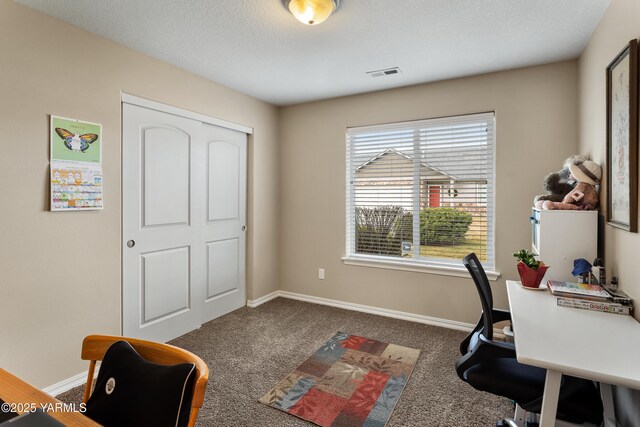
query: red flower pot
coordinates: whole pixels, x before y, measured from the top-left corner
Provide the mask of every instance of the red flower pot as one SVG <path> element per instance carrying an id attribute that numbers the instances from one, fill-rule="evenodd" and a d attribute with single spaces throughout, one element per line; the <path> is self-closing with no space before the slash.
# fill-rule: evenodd
<path id="1" fill-rule="evenodd" d="M 532 269 L 522 262 L 518 262 L 517 267 L 521 280 L 523 286 L 528 287 L 534 288 L 538 288 L 546 272 L 549 267 L 541 263 L 536 270 Z"/>

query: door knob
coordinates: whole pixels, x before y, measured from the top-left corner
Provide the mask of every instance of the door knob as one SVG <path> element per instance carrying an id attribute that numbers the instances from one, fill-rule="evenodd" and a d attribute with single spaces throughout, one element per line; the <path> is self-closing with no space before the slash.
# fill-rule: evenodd
<path id="1" fill-rule="evenodd" d="M 246 226 L 243 225 L 241 228 L 242 231 L 245 231 L 246 230 Z"/>
<path id="2" fill-rule="evenodd" d="M 127 242 L 127 246 L 130 248 L 134 247 L 135 245 L 135 241 L 133 240 L 128 240 Z"/>

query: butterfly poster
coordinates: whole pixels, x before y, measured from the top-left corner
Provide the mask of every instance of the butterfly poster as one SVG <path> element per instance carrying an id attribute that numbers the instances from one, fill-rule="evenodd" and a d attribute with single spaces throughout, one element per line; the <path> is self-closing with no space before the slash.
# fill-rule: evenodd
<path id="1" fill-rule="evenodd" d="M 102 129 L 100 124 L 80 121 L 51 115 L 50 139 L 51 149 L 50 179 L 51 187 L 50 195 L 51 211 L 91 210 L 103 208 L 102 199 L 102 167 L 101 163 L 102 143 Z"/>
<path id="2" fill-rule="evenodd" d="M 86 122 L 51 115 L 51 122 L 50 138 L 51 142 L 51 161 L 61 161 L 101 163 L 102 142 L 101 139 L 102 130 L 100 124 Z"/>

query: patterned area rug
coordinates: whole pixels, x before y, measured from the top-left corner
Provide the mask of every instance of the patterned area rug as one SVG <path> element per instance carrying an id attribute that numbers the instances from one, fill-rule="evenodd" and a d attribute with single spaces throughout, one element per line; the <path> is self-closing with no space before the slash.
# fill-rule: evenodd
<path id="1" fill-rule="evenodd" d="M 339 332 L 326 343 L 309 358 L 262 397 L 260 402 L 322 426 L 341 427 L 383 427 L 387 422 L 406 384 L 420 354 L 419 350 Z"/>

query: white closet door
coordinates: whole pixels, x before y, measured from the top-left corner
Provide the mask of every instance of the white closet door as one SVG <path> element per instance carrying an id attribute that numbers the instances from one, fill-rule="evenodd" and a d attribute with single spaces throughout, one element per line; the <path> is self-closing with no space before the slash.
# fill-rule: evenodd
<path id="1" fill-rule="evenodd" d="M 198 239 L 199 225 L 201 221 L 199 199 L 190 196 L 201 184 L 194 150 L 200 137 L 201 123 L 196 121 L 128 104 L 123 105 L 123 335 L 164 342 L 199 327 L 200 314 L 196 299 L 198 275 L 202 264 Z"/>
<path id="2" fill-rule="evenodd" d="M 246 159 L 246 134 L 207 124 L 200 121 L 125 103 L 123 112 L 123 335 L 164 342 L 198 328 L 202 323 L 241 307 L 246 304 L 245 279 Z"/>
<path id="3" fill-rule="evenodd" d="M 206 281 L 202 297 L 203 311 L 202 322 L 208 321 L 246 305 L 245 277 L 246 167 L 247 138 L 245 133 L 203 123 L 203 136 L 204 144 L 202 156 L 206 161 L 206 189 L 203 195 L 203 212 L 204 220 L 201 235 L 206 268 Z"/>

